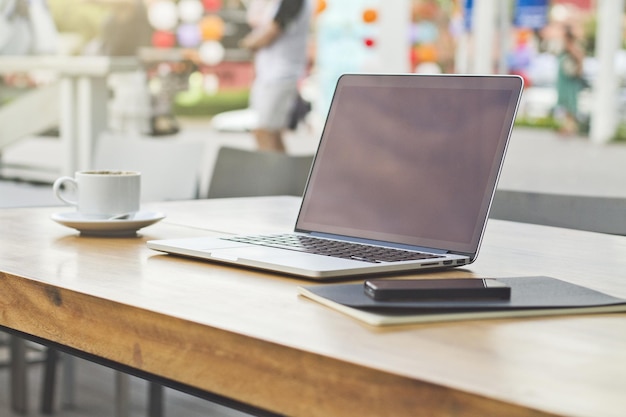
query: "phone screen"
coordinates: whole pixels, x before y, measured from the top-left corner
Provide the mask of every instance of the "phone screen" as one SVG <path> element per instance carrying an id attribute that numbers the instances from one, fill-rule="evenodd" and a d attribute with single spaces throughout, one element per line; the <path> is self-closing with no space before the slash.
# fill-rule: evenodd
<path id="1" fill-rule="evenodd" d="M 486 287 L 484 279 L 463 279 L 440 279 L 432 280 L 428 279 L 422 280 L 377 280 L 367 281 L 374 284 L 377 290 L 394 289 L 408 289 L 412 290 L 419 289 L 424 289 L 471 288 L 484 288 Z"/>
<path id="2" fill-rule="evenodd" d="M 474 300 L 497 299 L 510 299 L 510 288 L 505 284 L 494 279 L 487 279 L 461 278 L 459 279 L 431 279 L 417 280 L 413 279 L 401 280 L 369 280 L 364 282 L 364 290 L 367 295 L 377 300 L 440 300 L 444 301 L 455 300 Z"/>

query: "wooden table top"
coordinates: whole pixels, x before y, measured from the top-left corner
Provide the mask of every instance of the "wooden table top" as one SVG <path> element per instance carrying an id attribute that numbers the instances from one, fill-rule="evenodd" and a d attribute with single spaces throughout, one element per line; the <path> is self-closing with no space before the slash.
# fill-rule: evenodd
<path id="1" fill-rule="evenodd" d="M 146 248 L 146 240 L 215 234 L 291 230 L 300 203 L 297 197 L 256 198 L 154 203 L 145 208 L 167 212 L 168 218 L 141 231 L 137 238 L 87 238 L 50 220 L 50 215 L 69 208 L 3 209 L 0 213 L 0 325 L 74 348 L 115 362 L 281 414 L 297 416 L 507 415 L 622 416 L 626 407 L 626 314 L 617 314 L 451 322 L 373 328 L 297 295 L 296 287 L 310 281 L 164 255 Z M 461 269 L 419 275 L 438 277 L 462 276 L 501 277 L 547 275 L 626 298 L 626 237 L 490 220 L 477 262 Z"/>

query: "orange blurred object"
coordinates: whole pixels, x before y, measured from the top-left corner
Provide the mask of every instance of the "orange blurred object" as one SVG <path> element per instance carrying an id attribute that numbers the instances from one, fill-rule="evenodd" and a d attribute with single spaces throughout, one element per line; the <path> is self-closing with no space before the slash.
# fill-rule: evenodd
<path id="1" fill-rule="evenodd" d="M 317 0 L 315 13 L 318 14 L 322 12 L 326 9 L 327 5 L 327 2 L 324 0 Z"/>
<path id="2" fill-rule="evenodd" d="M 371 23 L 375 22 L 378 18 L 378 12 L 374 9 L 369 8 L 371 9 L 368 9 L 364 10 L 362 18 L 365 23 Z"/>
<path id="3" fill-rule="evenodd" d="M 201 34 L 203 40 L 219 40 L 223 37 L 224 31 L 224 22 L 220 16 L 214 15 L 208 15 L 199 22 Z"/>
<path id="4" fill-rule="evenodd" d="M 426 44 L 421 44 L 416 49 L 416 54 L 417 62 L 421 63 L 426 62 L 437 62 L 437 51 L 434 45 Z"/>
<path id="5" fill-rule="evenodd" d="M 519 45 L 526 45 L 531 39 L 533 34 L 531 30 L 526 28 L 522 28 L 517 31 L 515 39 L 516 39 L 516 44 Z"/>

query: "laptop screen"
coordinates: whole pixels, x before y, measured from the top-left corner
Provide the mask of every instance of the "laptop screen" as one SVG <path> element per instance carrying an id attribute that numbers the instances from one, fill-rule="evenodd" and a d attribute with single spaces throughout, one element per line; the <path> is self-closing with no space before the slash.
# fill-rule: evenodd
<path id="1" fill-rule="evenodd" d="M 477 252 L 508 142 L 522 86 L 520 77 L 511 76 L 411 75 L 351 74 L 342 76 L 337 85 L 311 173 L 296 226 L 296 231 L 317 232 L 469 253 Z"/>

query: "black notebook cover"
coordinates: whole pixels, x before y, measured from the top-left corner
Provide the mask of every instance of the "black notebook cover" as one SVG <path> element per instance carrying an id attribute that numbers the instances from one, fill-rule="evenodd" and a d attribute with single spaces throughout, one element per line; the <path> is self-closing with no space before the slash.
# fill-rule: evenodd
<path id="1" fill-rule="evenodd" d="M 508 317 L 526 317 L 530 316 L 617 312 L 626 311 L 626 300 L 608 295 L 591 289 L 549 277 L 538 276 L 534 277 L 504 278 L 497 279 L 511 287 L 511 300 L 469 301 L 375 301 L 364 293 L 362 283 L 354 284 L 336 284 L 302 287 L 298 288 L 300 294 L 372 325 L 384 325 L 439 321 Z"/>

